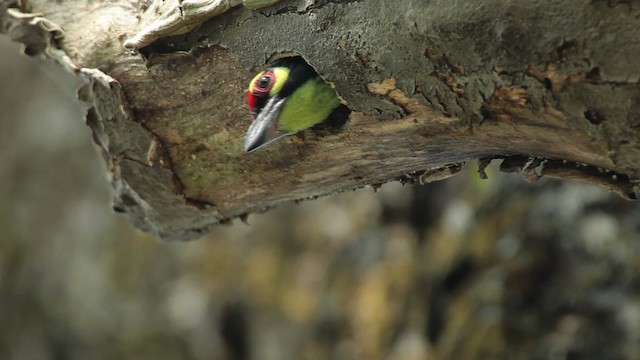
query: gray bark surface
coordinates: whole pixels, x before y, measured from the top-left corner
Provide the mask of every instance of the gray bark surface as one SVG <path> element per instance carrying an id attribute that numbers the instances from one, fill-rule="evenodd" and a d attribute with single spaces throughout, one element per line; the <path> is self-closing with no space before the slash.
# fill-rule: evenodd
<path id="1" fill-rule="evenodd" d="M 286 1 L 258 12 L 238 7 L 184 35 L 163 39 L 141 50 L 145 57 L 125 51 L 121 43 L 155 15 L 129 2 L 51 1 L 27 1 L 19 14 L 17 2 L 5 1 L 0 4 L 0 29 L 25 45 L 29 55 L 46 54 L 86 80 L 80 96 L 91 106 L 86 119 L 107 163 L 116 194 L 115 209 L 128 214 L 134 225 L 163 239 L 188 239 L 200 236 L 217 224 L 288 201 L 304 199 L 402 178 L 418 179 L 426 171 L 475 159 L 510 158 L 505 170 L 516 170 L 533 180 L 543 175 L 582 180 L 603 186 L 629 198 L 636 198 L 635 185 L 640 177 L 638 132 L 640 121 L 640 41 L 640 8 L 637 2 L 595 1 L 513 2 L 487 1 Z M 242 138 L 250 122 L 244 102 L 247 80 L 272 57 L 291 52 L 302 54 L 337 91 L 352 111 L 344 130 L 334 133 L 309 131 L 248 155 L 241 153 Z"/>

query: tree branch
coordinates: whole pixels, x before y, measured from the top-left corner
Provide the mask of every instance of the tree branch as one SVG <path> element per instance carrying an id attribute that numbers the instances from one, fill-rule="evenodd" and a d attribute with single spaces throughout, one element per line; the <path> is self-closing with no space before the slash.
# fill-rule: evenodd
<path id="1" fill-rule="evenodd" d="M 497 157 L 535 158 L 554 167 L 547 174 L 616 188 L 618 193 L 633 199 L 640 174 L 640 151 L 638 131 L 640 124 L 640 49 L 633 40 L 640 38 L 639 9 L 626 3 L 572 0 L 510 4 L 493 0 L 446 3 L 411 0 L 398 4 L 386 1 L 288 1 L 254 12 L 239 6 L 186 34 L 157 41 L 140 51 L 145 57 L 125 51 L 122 43 L 157 15 L 125 1 L 96 4 L 88 1 L 33 1 L 27 9 L 5 0 L 0 7 L 0 30 L 25 43 L 30 55 L 45 53 L 88 80 L 81 97 L 92 106 L 86 119 L 108 164 L 116 194 L 115 209 L 129 214 L 134 224 L 166 240 L 196 238 L 216 224 L 287 201 L 304 199 L 379 183 L 474 159 Z M 336 90 L 352 111 L 345 128 L 338 132 L 311 130 L 251 154 L 242 154 L 242 139 L 250 121 L 244 102 L 247 81 L 271 56 L 293 52 L 303 55 Z M 41 14 L 39 24 L 28 12 Z M 576 163 L 589 171 L 575 172 Z"/>

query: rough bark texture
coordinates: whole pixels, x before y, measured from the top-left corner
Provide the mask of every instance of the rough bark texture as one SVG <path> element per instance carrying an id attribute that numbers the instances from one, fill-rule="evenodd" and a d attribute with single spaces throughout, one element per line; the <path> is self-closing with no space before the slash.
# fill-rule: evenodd
<path id="1" fill-rule="evenodd" d="M 44 359 L 140 359 L 353 360 L 540 359 L 619 360 L 640 359 L 640 206 L 595 187 L 574 182 L 543 179 L 531 187 L 517 176 L 497 173 L 495 164 L 486 170 L 491 181 L 481 181 L 469 168 L 448 181 L 410 187 L 392 181 L 375 192 L 367 188 L 294 204 L 286 204 L 250 218 L 251 225 L 218 226 L 201 241 L 174 244 L 157 242 L 129 227 L 104 204 L 109 198 L 101 171 L 102 165 L 92 147 L 89 130 L 80 120 L 84 110 L 73 98 L 74 77 L 50 62 L 17 55 L 18 45 L 0 37 L 0 212 L 0 360 Z M 109 159 L 123 209 L 134 211 L 144 197 L 153 208 L 149 221 L 165 220 L 158 232 L 166 230 L 169 211 L 185 216 L 173 224 L 198 219 L 170 207 L 184 204 L 183 197 L 162 197 L 162 191 L 174 190 L 170 171 L 160 166 L 161 151 L 151 151 L 156 167 L 146 168 L 146 148 L 154 139 L 127 120 L 128 113 L 119 108 L 118 85 L 97 70 L 75 70 L 94 82 L 81 93 L 96 103 L 89 118 L 100 146 L 121 151 L 103 154 Z M 562 161 L 510 156 L 501 164 L 504 171 L 521 171 L 527 179 L 535 180 L 541 175 L 589 178 L 622 191 L 628 179 L 587 166 L 569 166 Z M 31 54 L 47 49 L 49 30 L 37 32 L 25 21 Z M 508 117 L 493 110 L 478 128 L 493 126 L 494 136 Z M 455 166 L 420 174 L 424 182 L 456 173 Z M 331 140 L 333 135 L 306 133 L 307 146 L 326 146 L 319 138 Z M 502 89 L 485 113 L 510 100 Z M 163 181 L 149 182 L 148 189 L 132 175 L 147 175 Z M 1 29 L 20 35 L 17 22 L 2 23 Z M 141 145 L 124 147 L 122 140 L 136 137 Z M 452 145 L 465 146 L 464 138 L 452 140 Z M 591 112 L 591 119 L 602 119 L 602 113 Z M 513 122 L 512 127 L 522 130 L 523 122 Z M 385 93 L 383 85 L 368 88 Z M 50 47 L 53 56 L 69 63 Z M 402 98 L 398 91 L 388 97 Z M 529 138 L 520 133 L 519 142 Z"/>
<path id="2" fill-rule="evenodd" d="M 156 15 L 124 1 L 42 1 L 27 2 L 18 14 L 15 2 L 3 1 L 0 16 L 0 30 L 25 43 L 29 54 L 47 54 L 88 80 L 80 95 L 91 106 L 86 119 L 108 164 L 116 193 L 115 210 L 128 213 L 133 224 L 166 240 L 196 238 L 216 224 L 287 201 L 302 199 L 384 182 L 411 174 L 414 179 L 426 170 L 481 158 L 521 156 L 541 159 L 533 162 L 521 161 L 518 170 L 541 175 L 547 158 L 554 161 L 550 175 L 597 183 L 635 199 L 634 185 L 640 177 L 640 85 L 640 42 L 640 8 L 636 2 L 569 0 L 506 3 L 502 1 L 383 1 L 286 1 L 258 12 L 238 7 L 186 35 L 162 40 L 142 50 L 149 60 L 123 50 L 122 42 Z M 248 155 L 241 153 L 242 138 L 249 124 L 243 96 L 248 79 L 272 56 L 292 52 L 300 53 L 333 85 L 352 111 L 345 128 L 335 134 L 309 131 Z M 43 21 L 23 13 L 41 13 Z"/>

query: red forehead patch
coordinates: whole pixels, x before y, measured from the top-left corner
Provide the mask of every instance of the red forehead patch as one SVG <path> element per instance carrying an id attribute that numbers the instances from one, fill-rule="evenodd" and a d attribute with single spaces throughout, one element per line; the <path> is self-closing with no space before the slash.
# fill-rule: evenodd
<path id="1" fill-rule="evenodd" d="M 253 93 L 249 91 L 247 93 L 247 102 L 249 109 L 250 112 L 253 113 L 255 112 L 255 107 L 256 99 Z"/>

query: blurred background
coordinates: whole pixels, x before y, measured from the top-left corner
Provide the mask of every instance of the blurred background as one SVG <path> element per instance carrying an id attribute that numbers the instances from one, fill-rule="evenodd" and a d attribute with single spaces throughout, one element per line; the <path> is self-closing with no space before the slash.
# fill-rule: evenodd
<path id="1" fill-rule="evenodd" d="M 84 106 L 75 99 L 76 79 L 53 63 L 21 55 L 19 45 L 0 37 L 0 359 L 393 359 L 640 359 L 640 206 L 601 189 L 577 183 L 545 180 L 529 185 L 517 175 L 506 175 L 489 168 L 489 180 L 479 180 L 476 164 L 469 164 L 463 173 L 446 181 L 419 186 L 388 183 L 376 191 L 366 188 L 316 200 L 284 205 L 266 213 L 249 217 L 249 226 L 241 222 L 219 227 L 200 240 L 184 243 L 162 243 L 134 229 L 113 211 L 103 163 L 91 143 L 90 130 L 83 124 Z"/>

